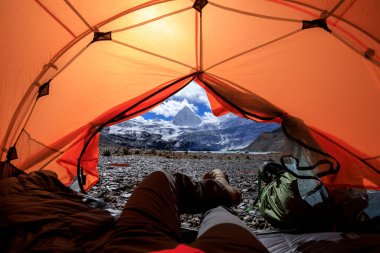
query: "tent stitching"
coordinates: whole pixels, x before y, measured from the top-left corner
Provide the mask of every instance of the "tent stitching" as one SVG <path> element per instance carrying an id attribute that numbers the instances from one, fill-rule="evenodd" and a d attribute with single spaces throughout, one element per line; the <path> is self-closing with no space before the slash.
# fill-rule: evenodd
<path id="1" fill-rule="evenodd" d="M 200 71 L 203 71 L 203 23 L 202 12 L 199 12 L 199 59 L 200 63 L 199 68 Z"/>
<path id="2" fill-rule="evenodd" d="M 291 32 L 284 35 L 280 37 L 262 44 L 255 47 L 247 50 L 243 52 L 239 53 L 220 62 L 215 64 L 204 70 L 205 71 L 207 71 L 221 64 L 234 59 L 241 56 L 249 53 L 256 50 L 272 44 L 276 42 L 289 37 L 301 31 L 302 31 L 302 29 L 298 29 L 296 30 Z"/>
<path id="3" fill-rule="evenodd" d="M 284 1 L 274 0 L 270 0 L 272 1 L 297 10 L 301 11 L 312 16 L 316 18 L 320 18 L 315 15 L 314 14 L 302 9 L 298 8 L 295 6 L 289 3 L 293 3 L 310 8 L 315 10 L 322 11 L 320 12 L 324 11 L 311 5 L 306 4 L 291 0 L 287 0 L 285 1 L 289 2 L 288 4 Z M 336 18 L 344 22 L 365 34 L 374 40 L 378 43 L 380 43 L 380 39 L 375 37 L 375 36 L 370 33 L 362 28 L 347 20 L 334 14 L 331 16 Z M 334 27 L 346 33 L 348 31 L 346 31 L 339 26 L 337 25 Z M 327 22 L 328 24 L 332 24 L 331 23 L 328 19 Z"/>
<path id="4" fill-rule="evenodd" d="M 252 16 L 265 19 L 269 19 L 279 21 L 294 22 L 301 23 L 302 21 L 303 20 L 285 18 L 279 17 L 271 16 L 244 11 L 228 7 L 224 6 L 211 2 L 210 1 L 210 5 L 219 8 L 229 11 L 245 15 L 250 16 Z"/>
<path id="5" fill-rule="evenodd" d="M 196 12 L 195 15 L 195 37 L 194 35 L 195 43 L 195 55 L 196 69 L 198 69 L 200 68 L 199 55 L 199 45 L 197 45 L 201 42 L 199 40 L 200 38 L 200 34 L 199 28 L 200 30 L 199 17 L 198 12 Z"/>
<path id="6" fill-rule="evenodd" d="M 337 14 L 336 19 L 336 21 L 331 25 L 336 26 L 339 22 L 340 20 L 341 22 L 341 18 L 350 10 L 353 5 L 354 5 L 355 1 L 351 1 L 349 5 L 341 12 L 339 16 Z"/>
<path id="7" fill-rule="evenodd" d="M 152 0 L 150 1 L 142 4 L 131 8 L 121 12 L 107 19 L 102 21 L 95 25 L 95 27 L 99 28 L 106 24 L 107 24 L 121 17 L 133 12 L 152 6 L 164 3 L 174 1 L 172 0 Z"/>
<path id="8" fill-rule="evenodd" d="M 332 10 L 328 12 L 326 17 L 323 17 L 326 19 L 331 15 L 342 5 L 345 0 L 340 0 L 334 7 Z M 354 2 L 352 2 L 348 8 L 342 13 L 342 17 L 344 14 L 344 13 L 348 11 L 348 9 L 350 9 Z"/>
<path id="9" fill-rule="evenodd" d="M 138 51 L 151 55 L 159 58 L 167 60 L 189 68 L 193 70 L 197 70 L 195 68 L 191 66 L 173 59 L 167 57 L 145 50 L 136 47 L 122 42 L 117 40 L 112 40 L 112 42 L 119 44 L 123 46 L 125 46 Z"/>
<path id="10" fill-rule="evenodd" d="M 137 6 L 134 7 L 115 15 L 112 17 L 100 22 L 94 26 L 98 28 L 115 20 L 116 19 L 121 17 L 125 15 L 141 9 L 158 4 L 170 1 L 172 0 L 152 0 L 147 3 Z M 87 30 L 75 38 L 66 45 L 59 51 L 58 50 L 57 54 L 53 56 L 49 63 L 53 64 L 57 61 L 69 50 L 77 43 L 83 39 L 83 38 L 94 31 L 91 30 Z"/>
<path id="11" fill-rule="evenodd" d="M 361 56 L 372 62 L 374 64 L 378 66 L 380 66 L 380 62 L 374 59 L 375 58 L 366 57 L 366 52 L 364 52 L 348 41 L 341 37 L 337 34 L 335 32 L 331 32 L 332 35 L 344 44 L 357 53 Z"/>
<path id="12" fill-rule="evenodd" d="M 84 18 L 75 8 L 68 0 L 64 0 L 65 2 L 70 8 L 82 21 L 90 30 L 95 31 L 93 27 L 91 27 L 91 26 Z"/>
<path id="13" fill-rule="evenodd" d="M 72 58 L 58 71 L 52 76 L 52 79 L 56 78 L 60 73 L 61 73 L 82 54 L 91 44 L 90 42 L 89 44 L 88 44 L 83 48 Z"/>
<path id="14" fill-rule="evenodd" d="M 253 92 L 243 87 L 238 84 L 231 81 L 227 79 L 222 77 L 209 72 L 207 72 L 207 75 L 211 76 L 217 79 L 219 79 L 238 88 L 239 89 L 244 91 L 248 93 L 249 93 Z"/>
<path id="15" fill-rule="evenodd" d="M 177 14 L 187 11 L 192 9 L 192 7 L 187 7 L 173 12 L 162 15 L 152 19 L 147 20 L 143 22 L 133 25 L 127 27 L 114 30 L 112 30 L 112 33 L 116 33 L 125 31 L 131 29 L 148 24 L 155 21 L 171 16 Z"/>
<path id="16" fill-rule="evenodd" d="M 69 33 L 75 38 L 76 36 L 73 31 L 72 31 L 57 17 L 45 6 L 38 0 L 35 0 L 36 3 L 46 12 L 55 20 Z"/>

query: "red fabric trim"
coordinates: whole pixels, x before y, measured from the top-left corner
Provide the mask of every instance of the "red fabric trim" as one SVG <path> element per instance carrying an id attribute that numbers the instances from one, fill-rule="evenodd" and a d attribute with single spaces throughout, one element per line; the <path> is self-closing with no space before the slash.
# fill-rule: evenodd
<path id="1" fill-rule="evenodd" d="M 216 116 L 221 116 L 225 114 L 230 112 L 240 117 L 248 118 L 257 122 L 270 122 L 281 123 L 282 121 L 281 117 L 283 116 L 285 112 L 271 104 L 267 101 L 265 105 L 266 109 L 258 109 L 254 110 L 247 108 L 243 108 L 238 105 L 235 106 L 231 105 L 227 102 L 221 97 L 214 92 L 205 85 L 202 80 L 197 77 L 193 80 L 196 82 L 203 88 L 204 88 L 207 94 L 213 114 Z M 205 73 L 202 73 L 202 79 L 207 82 L 215 84 L 220 86 L 229 87 L 226 83 L 211 76 Z M 249 113 L 257 115 L 258 117 L 255 117 L 251 115 L 246 115 L 238 109 L 240 108 L 245 110 Z M 243 95 L 244 93 L 239 91 L 235 89 L 235 93 L 239 93 Z M 271 119 L 260 119 L 259 117 L 265 118 L 273 118 Z M 234 92 L 231 87 L 231 92 Z M 227 95 L 225 98 L 227 99 Z"/>
<path id="2" fill-rule="evenodd" d="M 99 151 L 98 147 L 99 141 L 100 133 L 98 133 L 95 138 L 92 139 L 82 159 L 81 165 L 87 178 L 84 187 L 85 191 L 89 189 L 97 183 L 99 179 L 99 176 L 97 168 Z M 82 139 L 82 140 L 65 152 L 57 162 L 58 164 L 67 169 L 68 172 L 72 175 L 76 175 L 77 171 L 77 163 L 78 155 L 81 151 L 85 142 L 86 138 Z"/>
<path id="3" fill-rule="evenodd" d="M 149 252 L 152 253 L 205 253 L 205 252 L 195 248 L 193 248 L 189 246 L 183 244 L 179 244 L 176 248 L 172 249 L 168 249 L 159 251 Z"/>

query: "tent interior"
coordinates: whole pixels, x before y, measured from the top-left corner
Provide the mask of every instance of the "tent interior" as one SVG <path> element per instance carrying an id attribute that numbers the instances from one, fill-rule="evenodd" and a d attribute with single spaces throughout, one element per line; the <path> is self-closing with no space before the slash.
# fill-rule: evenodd
<path id="1" fill-rule="evenodd" d="M 3 250 L 9 250 L 24 241 L 24 246 L 31 245 L 36 235 L 32 225 L 25 231 L 25 224 L 33 224 L 41 213 L 47 212 L 49 201 L 40 196 L 54 196 L 65 203 L 69 195 L 76 204 L 79 197 L 67 187 L 77 179 L 82 192 L 87 191 L 100 180 L 97 168 L 99 153 L 98 147 L 100 131 L 104 128 L 135 117 L 152 109 L 193 81 L 206 90 L 214 116 L 220 116 L 230 112 L 238 116 L 260 122 L 279 123 L 289 142 L 283 154 L 297 160 L 296 168 L 311 167 L 328 190 L 366 191 L 369 197 L 370 215 L 376 216 L 379 202 L 376 194 L 380 189 L 380 66 L 380 2 L 373 0 L 360 1 L 344 0 L 322 1 L 240 0 L 236 1 L 218 0 L 178 0 L 122 1 L 118 2 L 69 0 L 61 1 L 35 0 L 31 1 L 1 1 L 0 6 L 0 30 L 6 37 L 0 43 L 0 160 L 1 231 Z M 65 209 L 67 219 L 71 219 L 78 234 L 85 233 L 82 214 L 101 229 L 114 222 L 102 211 L 78 204 L 77 209 Z M 29 202 L 38 203 L 33 217 L 27 217 Z M 93 249 L 97 236 L 85 234 L 90 238 L 88 247 Z M 358 236 L 366 243 L 376 239 Z M 30 194 L 30 200 L 19 197 Z M 17 239 L 23 229 L 24 235 Z M 353 239 L 343 236 L 345 241 Z M 12 225 L 14 230 L 7 234 Z"/>

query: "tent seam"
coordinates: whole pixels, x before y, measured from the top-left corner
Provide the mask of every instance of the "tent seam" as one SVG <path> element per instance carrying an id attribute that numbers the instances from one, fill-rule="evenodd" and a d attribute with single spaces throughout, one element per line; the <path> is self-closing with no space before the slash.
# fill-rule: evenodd
<path id="1" fill-rule="evenodd" d="M 294 22 L 301 23 L 302 21 L 303 20 L 293 19 L 283 18 L 279 17 L 271 16 L 249 12 L 244 11 L 228 7 L 211 2 L 209 2 L 209 4 L 215 7 L 223 9 L 229 11 L 245 15 L 249 16 L 253 16 L 259 18 L 275 20 L 279 21 Z"/>
<path id="2" fill-rule="evenodd" d="M 376 41 L 378 43 L 380 43 L 380 39 L 376 37 L 367 31 L 361 28 L 355 24 L 349 21 L 334 14 L 330 15 L 335 18 L 339 19 L 349 25 L 353 27 L 359 31 L 365 34 L 369 37 Z M 284 1 L 286 0 L 280 1 L 276 0 L 272 0 L 272 1 L 277 3 L 280 4 L 280 3 L 290 8 L 294 8 L 296 7 L 289 4 L 290 3 L 302 6 L 307 7 L 311 9 L 316 10 L 322 12 L 323 10 L 311 5 L 305 4 L 298 1 L 288 0 L 285 1 L 289 3 L 285 5 Z M 338 26 L 333 26 L 336 27 L 336 28 L 341 30 L 343 29 Z M 311 14 L 304 10 L 304 12 L 305 12 L 311 15 Z"/>
<path id="3" fill-rule="evenodd" d="M 331 33 L 334 37 L 340 41 L 348 47 L 357 53 L 361 56 L 372 62 L 374 64 L 380 67 L 380 62 L 373 58 L 369 58 L 365 56 L 365 52 L 364 52 L 348 41 L 341 37 L 339 35 L 332 31 Z"/>
<path id="4" fill-rule="evenodd" d="M 75 38 L 77 36 L 57 17 L 45 6 L 39 1 L 41 0 L 35 0 L 36 3 L 47 13 L 55 20 L 69 33 Z"/>
<path id="5" fill-rule="evenodd" d="M 148 7 L 167 2 L 174 1 L 172 0 L 152 0 L 147 3 L 142 4 L 131 8 L 117 14 L 111 17 L 96 24 L 95 27 L 99 28 L 106 24 L 107 24 L 121 17 L 134 12 Z"/>
<path id="6" fill-rule="evenodd" d="M 159 58 L 167 60 L 189 68 L 196 71 L 197 69 L 186 64 L 170 58 L 166 57 L 163 56 L 149 51 L 144 50 L 140 48 L 127 44 L 117 40 L 112 40 L 112 42 L 119 44 L 123 46 L 125 46 L 138 51 L 151 55 Z"/>
<path id="7" fill-rule="evenodd" d="M 252 48 L 240 53 L 230 57 L 222 61 L 211 66 L 204 70 L 205 71 L 207 71 L 211 69 L 224 63 L 229 61 L 246 54 L 251 53 L 251 52 L 269 45 L 291 36 L 298 33 L 298 32 L 302 31 L 302 29 L 298 29 L 294 31 L 286 34 L 278 38 L 267 42 Z"/>
<path id="8" fill-rule="evenodd" d="M 165 14 L 155 18 L 147 20 L 143 22 L 133 25 L 127 27 L 114 30 L 110 31 L 113 33 L 116 33 L 125 31 L 131 29 L 148 24 L 167 17 L 181 13 L 192 9 L 192 7 L 188 7 L 169 13 Z"/>
<path id="9" fill-rule="evenodd" d="M 345 0 L 340 0 L 334 7 L 327 15 L 325 18 L 327 19 L 330 15 L 331 15 L 342 5 Z M 356 1 L 352 2 L 351 6 L 350 6 L 351 8 L 352 4 Z M 348 10 L 347 8 L 346 12 Z"/>
<path id="10" fill-rule="evenodd" d="M 68 0 L 64 0 L 64 1 L 69 7 L 82 21 L 90 30 L 94 31 L 93 27 L 91 27 L 91 26 L 84 18 L 75 8 Z"/>
<path id="11" fill-rule="evenodd" d="M 88 44 L 83 48 L 72 58 L 58 71 L 51 77 L 52 80 L 58 76 L 60 74 L 70 65 L 87 49 L 88 49 L 88 48 L 91 44 L 92 43 Z"/>

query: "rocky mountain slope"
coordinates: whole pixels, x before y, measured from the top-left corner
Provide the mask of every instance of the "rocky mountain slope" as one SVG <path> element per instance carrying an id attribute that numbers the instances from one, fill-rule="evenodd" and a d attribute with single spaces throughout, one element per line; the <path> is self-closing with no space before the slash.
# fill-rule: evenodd
<path id="1" fill-rule="evenodd" d="M 281 128 L 278 128 L 270 132 L 265 132 L 263 133 L 249 145 L 245 148 L 243 150 L 251 151 L 256 152 L 260 151 L 261 152 L 280 152 L 283 148 L 285 144 L 285 136 Z"/>
<path id="2" fill-rule="evenodd" d="M 111 144 L 133 148 L 140 148 L 184 151 L 188 150 L 199 151 L 221 151 L 242 149 L 250 144 L 263 132 L 269 132 L 278 128 L 278 124 L 264 124 L 241 118 L 232 114 L 228 114 L 221 117 L 214 121 L 207 120 L 203 120 L 194 113 L 191 109 L 184 107 L 173 119 L 173 121 L 166 121 L 161 119 L 153 120 L 146 120 L 140 117 L 103 129 L 101 135 L 101 145 Z"/>

